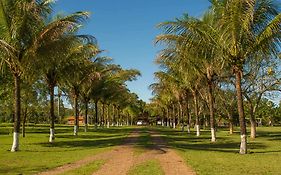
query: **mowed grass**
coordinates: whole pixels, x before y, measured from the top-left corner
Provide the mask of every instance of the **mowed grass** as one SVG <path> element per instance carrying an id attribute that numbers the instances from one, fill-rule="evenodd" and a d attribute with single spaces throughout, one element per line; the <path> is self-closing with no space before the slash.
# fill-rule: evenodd
<path id="1" fill-rule="evenodd" d="M 248 175 L 265 175 L 269 174 L 276 175 L 281 174 L 281 127 L 259 127 L 257 130 L 257 137 L 254 141 L 248 137 L 248 150 L 249 154 L 245 155 L 239 155 L 240 137 L 239 131 L 232 135 L 229 135 L 227 129 L 218 129 L 217 136 L 217 143 L 210 143 L 210 131 L 203 130 L 200 137 L 196 137 L 194 133 L 188 135 L 185 130 L 184 134 L 180 130 L 164 129 L 157 129 L 167 140 L 170 147 L 178 150 L 179 153 L 194 170 L 200 175 L 241 175 L 247 174 Z"/>
<path id="2" fill-rule="evenodd" d="M 20 151 L 15 153 L 11 153 L 10 150 L 12 143 L 12 126 L 0 125 L 0 174 L 33 174 L 66 164 L 91 156 L 109 149 L 113 146 L 121 144 L 123 139 L 132 131 L 132 128 L 119 128 L 101 129 L 95 130 L 90 128 L 88 133 L 83 132 L 83 127 L 80 128 L 78 137 L 73 136 L 73 127 L 65 126 L 56 126 L 56 136 L 55 143 L 52 144 L 48 143 L 49 133 L 49 127 L 46 125 L 27 127 L 26 138 L 20 137 Z"/>
<path id="3" fill-rule="evenodd" d="M 163 128 L 152 128 L 159 132 L 168 142 L 169 147 L 176 149 L 188 164 L 200 175 L 214 174 L 225 175 L 247 174 L 252 175 L 281 174 L 281 127 L 258 127 L 258 134 L 255 140 L 248 138 L 249 154 L 245 155 L 239 155 L 240 136 L 239 131 L 232 135 L 229 135 L 227 130 L 223 129 L 218 129 L 217 136 L 217 143 L 210 143 L 210 132 L 207 130 L 203 130 L 200 137 L 196 137 L 194 132 L 189 135 L 185 132 L 183 133 L 179 130 Z M 48 125 L 33 126 L 27 128 L 26 138 L 20 138 L 20 151 L 12 154 L 10 150 L 12 143 L 12 129 L 10 125 L 0 125 L 0 174 L 35 174 L 39 172 L 76 161 L 102 152 L 122 143 L 122 140 L 135 128 L 128 128 L 124 127 L 120 128 L 100 129 L 97 130 L 91 129 L 86 133 L 83 132 L 83 127 L 81 127 L 78 137 L 73 136 L 73 127 L 65 126 L 57 126 L 56 131 L 56 139 L 54 144 L 48 144 L 49 130 Z M 153 175 L 164 174 L 159 164 L 156 160 L 148 160 L 147 162 L 133 167 L 128 174 L 148 174 Z M 136 153 L 140 154 L 150 149 L 152 142 L 147 128 L 139 128 L 140 132 L 140 137 L 136 146 Z M 91 174 L 100 168 L 105 163 L 102 161 L 94 161 L 77 169 L 66 172 L 63 174 Z"/>
<path id="4" fill-rule="evenodd" d="M 154 160 L 151 160 L 147 161 L 141 164 L 136 166 L 129 171 L 128 175 L 164 175 L 164 171 L 163 171 L 161 166 L 158 161 Z"/>

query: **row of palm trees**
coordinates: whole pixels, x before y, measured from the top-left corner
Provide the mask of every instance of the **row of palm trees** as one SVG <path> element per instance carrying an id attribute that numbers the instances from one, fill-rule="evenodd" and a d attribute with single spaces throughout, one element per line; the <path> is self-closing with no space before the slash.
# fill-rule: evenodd
<path id="1" fill-rule="evenodd" d="M 88 105 L 92 100 L 96 105 L 96 114 L 98 101 L 104 104 L 111 104 L 119 108 L 124 109 L 137 101 L 137 97 L 126 88 L 125 82 L 133 80 L 140 74 L 138 70 L 124 70 L 118 65 L 112 64 L 111 59 L 106 57 L 99 56 L 101 51 L 98 47 L 96 39 L 90 35 L 80 35 L 79 30 L 89 17 L 89 12 L 78 12 L 65 16 L 58 16 L 52 17 L 52 8 L 54 4 L 54 0 L 0 0 L 0 47 L 1 67 L 5 76 L 12 75 L 14 83 L 14 126 L 13 143 L 11 151 L 14 152 L 19 150 L 19 135 L 21 123 L 21 83 L 30 84 L 30 89 L 35 82 L 43 82 L 48 88 L 50 108 L 50 137 L 49 142 L 53 143 L 55 136 L 55 120 L 54 107 L 55 87 L 59 86 L 70 97 L 74 107 L 75 114 L 74 135 L 78 135 L 79 115 L 78 103 L 83 102 L 85 105 L 85 131 L 88 125 L 87 116 Z"/>
<path id="2" fill-rule="evenodd" d="M 204 105 L 208 108 L 212 142 L 216 142 L 215 116 L 215 112 L 232 105 L 236 101 L 237 111 L 239 118 L 240 131 L 241 137 L 240 154 L 247 154 L 247 140 L 246 123 L 244 111 L 244 102 L 249 103 L 249 99 L 253 99 L 257 105 L 266 91 L 274 90 L 278 90 L 280 74 L 276 75 L 278 68 L 272 67 L 274 63 L 278 63 L 278 56 L 280 53 L 280 38 L 281 16 L 278 2 L 273 0 L 212 0 L 210 8 L 205 12 L 201 18 L 194 18 L 186 14 L 182 17 L 171 21 L 164 22 L 159 24 L 159 28 L 163 29 L 163 34 L 157 36 L 156 43 L 164 45 L 164 49 L 159 54 L 156 61 L 164 70 L 154 73 L 159 82 L 150 85 L 156 95 L 153 99 L 153 103 L 160 107 L 165 115 L 174 115 L 175 105 L 179 103 L 177 108 L 179 112 L 180 116 L 187 116 L 187 122 L 190 127 L 189 105 L 190 101 L 189 98 L 193 98 L 193 113 L 195 117 L 195 123 L 198 137 L 200 134 L 200 121 L 199 114 L 201 110 L 199 103 L 200 98 L 207 103 Z M 224 107 L 219 108 L 218 96 L 223 97 L 219 100 L 224 102 Z M 254 113 L 250 124 L 255 128 Z M 263 79 L 255 83 L 252 82 L 258 80 L 261 76 Z M 268 74 L 261 74 L 266 71 Z M 252 88 L 251 92 L 247 91 Z M 268 84 L 264 83 L 265 80 Z M 235 92 L 235 98 L 233 92 Z"/>

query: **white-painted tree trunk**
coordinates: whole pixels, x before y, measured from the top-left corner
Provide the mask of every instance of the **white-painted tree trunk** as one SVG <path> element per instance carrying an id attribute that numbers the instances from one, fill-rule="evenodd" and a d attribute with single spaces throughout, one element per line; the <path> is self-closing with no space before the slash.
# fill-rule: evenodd
<path id="1" fill-rule="evenodd" d="M 161 123 L 163 128 L 164 124 L 164 120 L 163 121 L 163 118 Z"/>
<path id="2" fill-rule="evenodd" d="M 78 126 L 76 125 L 74 125 L 74 136 L 77 136 L 78 134 Z"/>
<path id="3" fill-rule="evenodd" d="M 110 128 L 110 122 L 108 120 L 107 124 L 107 128 Z"/>
<path id="4" fill-rule="evenodd" d="M 173 129 L 177 128 L 176 127 L 176 123 L 174 121 L 173 123 Z"/>
<path id="5" fill-rule="evenodd" d="M 200 126 L 198 125 L 194 126 L 196 127 L 196 136 L 200 136 Z"/>
<path id="6" fill-rule="evenodd" d="M 13 144 L 11 150 L 11 152 L 15 152 L 19 150 L 19 133 L 15 132 L 13 134 Z"/>
<path id="7" fill-rule="evenodd" d="M 191 125 L 187 124 L 187 132 L 190 133 L 190 126 Z"/>
<path id="8" fill-rule="evenodd" d="M 241 139 L 240 150 L 240 154 L 246 154 L 247 152 L 247 140 L 246 135 L 241 135 Z"/>
<path id="9" fill-rule="evenodd" d="M 88 124 L 85 124 L 84 129 L 85 132 L 89 131 L 88 130 Z"/>
<path id="10" fill-rule="evenodd" d="M 215 129 L 213 128 L 211 128 L 211 142 L 216 142 L 216 136 Z"/>
<path id="11" fill-rule="evenodd" d="M 53 143 L 55 139 L 55 130 L 51 128 L 50 127 L 50 132 L 49 143 Z"/>

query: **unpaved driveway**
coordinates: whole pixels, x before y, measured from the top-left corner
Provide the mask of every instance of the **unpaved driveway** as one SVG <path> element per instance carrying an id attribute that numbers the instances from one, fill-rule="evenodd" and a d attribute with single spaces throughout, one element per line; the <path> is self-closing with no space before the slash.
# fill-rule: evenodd
<path id="1" fill-rule="evenodd" d="M 196 174 L 191 168 L 187 166 L 184 160 L 173 150 L 167 147 L 166 142 L 161 138 L 159 134 L 153 131 L 149 131 L 150 136 L 151 135 L 153 146 L 145 151 L 145 152 L 139 155 L 134 155 L 134 145 L 136 145 L 140 134 L 138 130 L 136 130 L 129 135 L 125 140 L 123 145 L 117 146 L 112 150 L 88 157 L 82 160 L 69 164 L 44 172 L 38 174 L 41 175 L 53 175 L 62 173 L 71 170 L 78 168 L 96 160 L 104 160 L 105 162 L 98 171 L 93 173 L 93 175 L 126 175 L 130 168 L 132 168 L 146 161 L 151 160 L 158 160 L 163 170 L 166 175 L 194 175 Z"/>

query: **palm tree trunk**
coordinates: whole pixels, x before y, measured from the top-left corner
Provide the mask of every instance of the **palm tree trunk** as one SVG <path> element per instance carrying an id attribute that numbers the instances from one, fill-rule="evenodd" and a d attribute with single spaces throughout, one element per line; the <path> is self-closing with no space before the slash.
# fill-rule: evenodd
<path id="1" fill-rule="evenodd" d="M 184 132 L 184 118 L 183 115 L 184 117 L 183 112 L 182 103 L 181 105 L 180 101 L 178 101 L 179 111 L 178 109 L 178 114 L 179 118 L 182 128 L 182 132 Z"/>
<path id="2" fill-rule="evenodd" d="M 21 109 L 20 102 L 21 99 L 20 94 L 20 76 L 18 74 L 14 74 L 14 129 L 13 138 L 13 142 L 11 150 L 11 152 L 15 152 L 19 150 L 19 142 L 20 124 Z"/>
<path id="3" fill-rule="evenodd" d="M 166 115 L 167 121 L 166 126 L 169 127 L 170 127 L 169 118 L 169 108 L 167 106 L 167 117 Z"/>
<path id="4" fill-rule="evenodd" d="M 188 134 L 190 134 L 190 130 L 191 118 L 190 114 L 189 103 L 188 99 L 187 97 L 186 104 L 186 108 L 187 122 L 187 130 Z"/>
<path id="5" fill-rule="evenodd" d="M 78 94 L 79 93 L 75 92 L 74 97 L 74 106 L 75 116 L 74 131 L 74 135 L 77 136 L 78 134 L 79 122 L 79 118 L 78 103 Z"/>
<path id="6" fill-rule="evenodd" d="M 161 123 L 162 127 L 164 127 L 165 115 L 165 108 L 162 109 L 163 113 L 162 118 L 161 116 L 162 120 L 161 119 L 162 122 Z"/>
<path id="7" fill-rule="evenodd" d="M 95 101 L 95 129 L 97 129 L 98 123 L 98 101 Z"/>
<path id="8" fill-rule="evenodd" d="M 212 81 L 208 81 L 208 92 L 209 104 L 210 120 L 211 136 L 211 142 L 215 142 L 216 140 L 215 124 L 214 111 L 214 102 L 213 98 L 214 100 L 213 93 L 213 86 Z"/>
<path id="9" fill-rule="evenodd" d="M 58 116 L 59 122 L 61 125 L 62 121 L 62 118 L 60 114 L 60 105 L 61 95 L 61 91 L 59 87 L 57 87 L 58 89 L 58 100 L 57 98 L 58 102 L 58 110 L 57 108 L 58 112 Z"/>
<path id="10" fill-rule="evenodd" d="M 196 90 L 192 91 L 192 92 L 194 100 L 194 109 L 196 120 L 195 126 L 196 128 L 196 136 L 200 136 L 200 125 L 199 116 L 198 112 L 199 114 L 198 107 L 198 99 Z"/>
<path id="11" fill-rule="evenodd" d="M 87 100 L 85 100 L 84 104 L 85 102 L 84 106 L 85 104 L 85 117 L 84 121 L 85 123 L 84 132 L 87 132 L 88 130 L 88 105 L 89 101 Z"/>
<path id="12" fill-rule="evenodd" d="M 107 107 L 107 128 L 111 127 L 110 126 L 109 112 L 111 112 L 109 110 L 110 108 L 108 104 Z"/>
<path id="13" fill-rule="evenodd" d="M 117 106 L 116 109 L 116 126 L 119 127 L 119 111 Z"/>
<path id="14" fill-rule="evenodd" d="M 27 116 L 27 104 L 26 104 L 23 117 L 22 128 L 22 137 L 25 137 L 26 132 L 25 128 Z"/>
<path id="15" fill-rule="evenodd" d="M 236 84 L 237 102 L 238 112 L 239 116 L 240 130 L 241 139 L 240 150 L 240 154 L 246 154 L 247 152 L 247 138 L 246 127 L 246 123 L 244 113 L 243 101 L 242 94 L 241 84 L 242 74 L 242 70 L 238 68 L 236 68 L 235 72 L 236 80 Z"/>
<path id="16" fill-rule="evenodd" d="M 127 113 L 126 117 L 127 117 L 126 121 L 127 119 L 126 125 L 129 126 L 129 113 Z"/>
<path id="17" fill-rule="evenodd" d="M 115 105 L 112 105 L 112 125 L 115 126 L 116 126 L 116 122 L 115 109 Z"/>
<path id="18" fill-rule="evenodd" d="M 251 130 L 251 134 L 250 134 L 252 139 L 255 139 L 256 137 L 256 122 L 254 113 L 254 109 L 252 105 L 250 105 L 250 116 Z"/>
<path id="19" fill-rule="evenodd" d="M 172 108 L 173 122 L 173 129 L 177 128 L 176 127 L 176 115 L 175 110 L 175 106 L 173 103 Z"/>
<path id="20" fill-rule="evenodd" d="M 229 125 L 229 134 L 231 134 L 232 136 L 233 132 L 233 118 L 232 113 L 231 115 L 229 111 L 227 114 L 228 115 Z"/>
<path id="21" fill-rule="evenodd" d="M 50 109 L 49 107 L 50 111 L 49 110 L 50 114 L 50 133 L 49 142 L 52 143 L 54 142 L 55 136 L 55 129 L 53 128 L 55 128 L 54 124 L 55 126 L 55 121 L 54 106 L 54 85 L 52 84 L 49 85 L 50 102 Z"/>
<path id="22" fill-rule="evenodd" d="M 102 103 L 102 120 L 101 124 L 102 122 L 102 127 L 104 127 L 105 119 L 105 105 L 106 104 Z"/>

